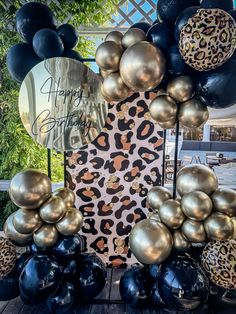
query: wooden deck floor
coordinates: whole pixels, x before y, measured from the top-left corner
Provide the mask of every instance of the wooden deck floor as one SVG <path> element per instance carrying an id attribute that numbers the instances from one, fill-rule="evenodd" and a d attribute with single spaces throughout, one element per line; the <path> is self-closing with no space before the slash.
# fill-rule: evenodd
<path id="1" fill-rule="evenodd" d="M 73 312 L 67 312 L 67 314 L 121 314 L 125 313 L 130 314 L 180 314 L 180 312 L 171 312 L 166 310 L 160 309 L 155 309 L 151 307 L 151 306 L 145 309 L 134 309 L 124 304 L 121 299 L 119 292 L 119 282 L 120 278 L 124 271 L 125 270 L 119 269 L 107 269 L 107 283 L 100 295 L 96 298 L 92 304 L 86 305 L 77 305 Z M 37 306 L 29 306 L 24 304 L 19 297 L 18 298 L 5 302 L 0 302 L 0 313 L 7 314 L 50 314 L 45 303 L 41 304 Z M 194 312 L 185 312 L 185 314 L 227 314 L 236 313 L 236 305 L 233 309 L 231 308 L 223 310 L 219 308 L 211 312 L 202 310 Z"/>

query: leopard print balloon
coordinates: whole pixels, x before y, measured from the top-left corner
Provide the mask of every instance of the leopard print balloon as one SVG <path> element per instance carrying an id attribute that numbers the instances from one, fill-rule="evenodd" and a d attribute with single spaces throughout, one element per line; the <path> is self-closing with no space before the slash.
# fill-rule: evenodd
<path id="1" fill-rule="evenodd" d="M 213 241 L 208 243 L 204 249 L 202 255 L 201 261 L 203 267 L 207 273 L 211 281 L 216 285 L 222 287 L 226 289 L 236 289 L 236 240 L 228 240 L 226 241 Z"/>
<path id="2" fill-rule="evenodd" d="M 11 271 L 14 267 L 16 263 L 16 251 L 15 247 L 8 239 L 1 237 L 0 238 L 0 278 L 3 278 L 7 276 Z"/>
<path id="3" fill-rule="evenodd" d="M 193 68 L 199 71 L 206 71 L 214 69 L 220 66 L 228 60 L 233 55 L 236 44 L 236 24 L 233 18 L 226 12 L 220 9 L 200 9 L 194 16 L 189 19 L 187 23 L 183 28 L 180 35 L 179 48 L 181 54 L 186 63 Z"/>

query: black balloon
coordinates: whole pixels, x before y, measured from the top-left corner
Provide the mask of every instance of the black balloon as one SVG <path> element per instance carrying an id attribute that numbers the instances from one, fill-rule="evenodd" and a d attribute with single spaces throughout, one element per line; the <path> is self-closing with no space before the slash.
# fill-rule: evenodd
<path id="1" fill-rule="evenodd" d="M 208 72 L 203 72 L 198 75 L 197 82 L 197 91 L 201 99 L 207 106 L 219 109 L 224 108 L 230 107 L 236 103 L 236 95 L 235 91 L 236 81 L 236 77 L 235 73 L 236 69 L 236 59 L 230 59 L 227 63 L 218 69 Z"/>
<path id="2" fill-rule="evenodd" d="M 157 279 L 159 267 L 159 265 L 155 264 L 153 264 L 149 266 L 149 272 L 151 276 L 153 279 Z"/>
<path id="3" fill-rule="evenodd" d="M 81 62 L 83 59 L 83 58 L 77 51 L 73 50 L 65 50 L 63 54 L 63 57 L 65 57 L 69 58 L 74 59 Z"/>
<path id="4" fill-rule="evenodd" d="M 233 9 L 233 0 L 202 0 L 201 3 L 201 8 L 210 9 L 214 8 L 218 8 L 224 10 L 224 11 L 228 11 Z"/>
<path id="5" fill-rule="evenodd" d="M 192 258 L 199 263 L 201 263 L 201 259 L 202 253 L 206 245 L 206 243 L 192 243 L 191 247 L 187 254 Z"/>
<path id="6" fill-rule="evenodd" d="M 198 6 L 187 7 L 183 12 L 180 13 L 175 22 L 174 34 L 176 42 L 179 43 L 180 33 L 185 24 L 187 23 L 188 19 L 194 15 L 200 7 Z"/>
<path id="7" fill-rule="evenodd" d="M 167 23 L 168 22 L 164 22 L 162 23 L 158 23 L 152 26 L 149 30 L 147 34 L 147 39 L 148 41 L 153 43 L 159 48 L 164 51 L 168 50 L 174 43 L 173 32 L 172 26 Z"/>
<path id="8" fill-rule="evenodd" d="M 120 294 L 124 302 L 128 304 L 133 307 L 138 308 L 147 305 L 150 300 L 150 296 L 151 290 L 153 283 L 153 278 L 149 275 L 149 268 L 137 265 L 125 271 L 120 280 L 119 291 L 120 289 Z"/>
<path id="9" fill-rule="evenodd" d="M 19 256 L 17 258 L 16 264 L 14 268 L 14 270 L 16 274 L 18 277 L 18 279 L 27 262 L 32 256 L 33 255 L 29 252 L 25 252 L 23 253 Z"/>
<path id="10" fill-rule="evenodd" d="M 23 40 L 31 44 L 34 34 L 40 29 L 45 28 L 55 29 L 55 19 L 53 14 L 49 7 L 41 3 L 35 2 L 31 2 L 24 5 L 17 11 L 16 16 L 16 27 Z"/>
<path id="11" fill-rule="evenodd" d="M 214 314 L 235 314 L 236 298 L 236 290 L 226 290 L 218 286 L 211 284 L 210 289 L 210 294 L 209 296 L 208 303 L 211 308 L 214 312 Z"/>
<path id="12" fill-rule="evenodd" d="M 56 262 L 51 260 L 48 256 L 41 254 L 36 254 L 28 261 L 23 270 L 20 276 L 19 281 L 20 294 L 23 301 L 28 304 L 37 304 L 41 302 L 47 298 L 49 294 L 54 293 L 57 289 L 60 282 L 61 271 L 60 268 Z"/>
<path id="13" fill-rule="evenodd" d="M 28 246 L 28 249 L 31 253 L 33 255 L 36 253 L 49 254 L 51 253 L 51 249 L 50 247 L 46 248 L 43 248 L 39 247 L 34 243 L 32 243 L 32 244 Z"/>
<path id="14" fill-rule="evenodd" d="M 234 9 L 235 10 L 230 10 L 228 13 L 232 16 L 235 21 L 236 21 L 236 10 Z"/>
<path id="15" fill-rule="evenodd" d="M 5 301 L 10 300 L 19 296 L 19 285 L 18 283 L 19 277 L 16 272 L 14 268 L 6 277 L 2 278 L 0 278 L 0 301 Z"/>
<path id="16" fill-rule="evenodd" d="M 154 307 L 165 307 L 165 304 L 161 298 L 158 290 L 158 286 L 157 282 L 155 282 L 152 287 L 151 289 L 151 293 L 150 294 L 152 303 Z"/>
<path id="17" fill-rule="evenodd" d="M 67 313 L 71 313 L 75 302 L 75 292 L 74 287 L 71 283 L 65 282 L 59 288 L 55 293 L 55 294 L 50 295 L 48 299 L 47 300 L 47 304 L 48 308 L 51 313 L 60 314 Z"/>
<path id="18" fill-rule="evenodd" d="M 7 55 L 6 61 L 8 70 L 11 76 L 16 82 L 21 83 L 24 79 L 28 72 L 37 64 L 42 60 L 35 54 L 35 53 L 33 49 L 30 44 L 24 43 L 20 43 L 11 47 L 8 52 Z"/>
<path id="19" fill-rule="evenodd" d="M 64 51 L 64 46 L 62 41 L 56 31 L 46 28 L 41 30 L 40 30 L 34 35 L 33 40 L 33 47 L 35 52 L 41 59 L 45 59 L 49 58 L 58 57 L 62 56 Z"/>
<path id="20" fill-rule="evenodd" d="M 146 22 L 139 22 L 134 24 L 129 28 L 137 28 L 142 30 L 146 33 L 147 33 L 151 26 L 152 25 Z"/>
<path id="21" fill-rule="evenodd" d="M 209 282 L 204 272 L 199 265 L 199 264 L 192 259 L 184 256 L 178 256 L 168 260 L 160 265 L 158 280 L 158 288 L 161 298 L 164 302 L 171 310 L 182 311 L 190 310 L 194 310 L 201 306 L 205 304 L 208 298 L 209 288 Z"/>
<path id="22" fill-rule="evenodd" d="M 172 75 L 176 76 L 183 75 L 191 73 L 192 69 L 187 65 L 181 56 L 177 45 L 175 45 L 170 48 L 167 53 L 167 64 L 168 70 Z"/>
<path id="23" fill-rule="evenodd" d="M 65 281 L 70 281 L 68 282 L 74 283 L 76 274 L 77 274 L 77 264 L 75 260 L 70 261 L 66 266 L 64 266 L 63 272 L 63 276 Z"/>
<path id="24" fill-rule="evenodd" d="M 71 49 L 75 47 L 77 43 L 78 39 L 78 33 L 77 31 L 72 25 L 68 24 L 64 24 L 60 26 L 59 26 L 57 30 L 58 34 L 61 38 L 63 42 L 65 49 Z"/>

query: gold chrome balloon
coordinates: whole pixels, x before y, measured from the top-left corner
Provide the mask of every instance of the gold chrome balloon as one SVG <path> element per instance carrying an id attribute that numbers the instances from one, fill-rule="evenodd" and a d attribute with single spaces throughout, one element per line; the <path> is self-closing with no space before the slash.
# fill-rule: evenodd
<path id="1" fill-rule="evenodd" d="M 204 165 L 196 164 L 191 164 L 182 168 L 177 174 L 177 183 L 176 181 L 177 189 L 178 193 L 182 196 L 189 193 L 193 191 L 201 191 L 207 194 L 207 195 L 211 195 L 214 191 L 215 192 L 218 187 L 218 180 L 215 174 L 211 169 Z"/>
<path id="2" fill-rule="evenodd" d="M 71 209 L 68 209 L 65 215 L 56 225 L 57 230 L 62 234 L 67 236 L 68 235 L 72 235 L 78 232 L 81 228 L 83 224 L 83 216 L 81 213 L 81 212 L 74 208 L 69 208 Z"/>
<path id="3" fill-rule="evenodd" d="M 113 41 L 105 41 L 97 48 L 96 55 L 95 57 L 97 65 L 103 70 L 109 70 L 113 72 L 114 72 L 118 71 L 119 67 L 119 63 L 123 52 L 123 50 L 122 46 L 118 44 Z"/>
<path id="4" fill-rule="evenodd" d="M 126 99 L 131 91 L 124 83 L 121 78 L 119 72 L 115 72 L 117 73 L 112 73 L 105 78 L 103 82 L 103 91 L 102 93 L 109 99 L 113 101 L 120 101 Z"/>
<path id="5" fill-rule="evenodd" d="M 167 226 L 172 229 L 177 229 L 181 226 L 185 219 L 185 217 L 182 211 L 180 202 L 172 199 L 169 199 L 162 204 L 159 210 L 159 214 L 161 221 L 162 222 Z"/>
<path id="6" fill-rule="evenodd" d="M 36 245 L 41 248 L 44 248 L 53 246 L 56 242 L 58 238 L 58 232 L 55 226 L 50 224 L 43 224 L 38 230 L 34 232 L 33 237 L 33 239 Z"/>
<path id="7" fill-rule="evenodd" d="M 166 63 L 165 58 L 163 54 L 160 49 L 153 44 L 148 42 L 139 42 L 128 48 L 124 52 L 121 58 L 120 63 L 120 74 L 124 82 L 130 89 L 134 91 L 139 92 L 150 90 L 157 86 L 162 80 L 164 76 L 166 68 Z"/>
<path id="8" fill-rule="evenodd" d="M 231 217 L 235 217 L 236 215 L 236 191 L 226 188 L 219 188 L 219 189 L 215 191 L 211 197 L 213 203 L 214 209 L 225 214 L 226 214 Z"/>
<path id="9" fill-rule="evenodd" d="M 106 36 L 104 41 L 112 41 L 116 43 L 117 44 L 121 45 L 121 41 L 123 37 L 123 34 L 121 32 L 117 31 L 111 31 L 111 32 L 106 35 L 108 36 Z"/>
<path id="10" fill-rule="evenodd" d="M 154 220 L 161 222 L 160 216 L 159 216 L 158 212 L 149 212 L 148 215 L 148 217 L 146 218 Z"/>
<path id="11" fill-rule="evenodd" d="M 170 120 L 172 121 L 177 118 L 176 117 L 177 111 L 177 106 L 174 100 L 168 96 L 166 95 L 160 95 L 153 99 L 149 106 L 149 111 L 152 118 L 156 121 L 160 123 L 167 122 Z"/>
<path id="12" fill-rule="evenodd" d="M 202 221 L 206 219 L 210 214 L 212 210 L 213 207 L 212 202 L 210 198 L 206 193 L 199 191 L 193 191 L 189 193 L 184 195 L 181 201 L 182 209 L 185 215 L 189 218 L 198 221 Z"/>
<path id="13" fill-rule="evenodd" d="M 4 232 L 7 238 L 12 241 L 15 245 L 20 246 L 25 246 L 29 244 L 32 240 L 32 233 L 26 234 L 22 234 L 16 231 L 16 230 L 13 224 L 14 213 L 12 213 L 7 219 L 4 224 Z"/>
<path id="14" fill-rule="evenodd" d="M 180 230 L 175 230 L 173 236 L 174 245 L 173 246 L 174 249 L 179 252 L 183 252 L 188 251 L 191 247 L 191 242 L 187 241 L 181 232 Z"/>
<path id="15" fill-rule="evenodd" d="M 207 121 L 209 117 L 209 113 L 206 105 L 204 105 L 201 101 L 196 98 L 192 98 L 192 99 L 180 104 L 179 112 L 178 114 L 178 118 L 180 122 L 184 127 L 192 129 L 193 128 L 197 128 L 201 126 Z"/>
<path id="16" fill-rule="evenodd" d="M 189 219 L 185 220 L 182 226 L 181 231 L 184 237 L 189 241 L 194 243 L 203 242 L 206 238 L 206 234 L 203 223 Z"/>
<path id="17" fill-rule="evenodd" d="M 67 209 L 66 205 L 62 198 L 58 196 L 53 196 L 48 200 L 40 207 L 39 212 L 41 219 L 45 222 L 50 224 L 51 223 L 55 223 L 59 221 L 64 215 Z"/>
<path id="18" fill-rule="evenodd" d="M 114 72 L 108 71 L 107 71 L 100 69 L 100 73 L 103 78 L 105 78 L 110 74 Z"/>
<path id="19" fill-rule="evenodd" d="M 213 213 L 205 220 L 204 225 L 207 235 L 210 240 L 220 240 L 218 241 L 226 240 L 230 239 L 233 236 L 234 232 L 234 225 L 230 217 L 224 214 L 215 212 L 216 213 Z"/>
<path id="20" fill-rule="evenodd" d="M 192 98 L 194 94 L 194 85 L 192 79 L 188 76 L 180 76 L 175 78 L 168 83 L 167 90 L 168 93 L 175 101 L 180 102 L 185 102 Z"/>
<path id="21" fill-rule="evenodd" d="M 33 169 L 27 169 L 22 171 L 15 175 L 11 181 L 9 190 L 9 194 L 12 201 L 18 206 L 22 208 L 31 209 L 35 209 L 37 208 L 50 197 L 51 193 L 51 183 L 49 178 L 45 174 Z"/>
<path id="22" fill-rule="evenodd" d="M 146 202 L 147 202 L 147 206 L 154 210 L 158 210 L 163 203 L 167 200 L 171 198 L 172 196 L 169 190 L 166 188 L 159 186 L 155 186 L 148 192 Z"/>
<path id="23" fill-rule="evenodd" d="M 56 190 L 53 194 L 53 196 L 58 196 L 63 199 L 64 202 L 66 206 L 66 208 L 70 208 L 74 206 L 75 199 L 75 195 L 73 191 L 66 187 L 65 188 L 61 188 Z"/>
<path id="24" fill-rule="evenodd" d="M 17 232 L 24 234 L 28 234 L 31 233 L 36 230 L 42 225 L 42 221 L 39 215 L 39 214 L 38 210 L 33 210 L 19 209 L 15 212 L 13 220 L 14 229 L 15 228 Z"/>
<path id="25" fill-rule="evenodd" d="M 164 129 L 170 129 L 174 128 L 174 127 L 176 123 L 176 117 L 172 119 L 171 119 L 166 122 L 158 122 L 159 126 Z"/>
<path id="26" fill-rule="evenodd" d="M 173 243 L 173 239 L 171 234 L 167 227 L 163 224 L 155 220 L 151 219 L 144 219 L 136 224 L 131 231 L 129 239 L 129 243 L 131 251 L 135 256 L 140 263 L 147 264 L 162 263 L 169 255 L 172 249 Z"/>
<path id="27" fill-rule="evenodd" d="M 147 40 L 145 32 L 143 30 L 136 28 L 130 28 L 124 35 L 122 39 L 121 43 L 124 49 L 130 47 L 136 43 Z"/>

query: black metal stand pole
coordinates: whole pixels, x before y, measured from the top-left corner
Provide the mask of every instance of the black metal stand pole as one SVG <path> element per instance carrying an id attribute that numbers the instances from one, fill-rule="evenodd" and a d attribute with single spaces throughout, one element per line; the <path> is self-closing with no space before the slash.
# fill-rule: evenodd
<path id="1" fill-rule="evenodd" d="M 176 182 L 178 167 L 178 152 L 179 136 L 179 122 L 177 119 L 176 127 L 175 142 L 175 146 L 174 161 L 174 165 L 173 182 L 173 199 L 177 198 L 176 197 Z"/>
<path id="2" fill-rule="evenodd" d="M 162 169 L 162 180 L 161 185 L 164 186 L 165 182 L 165 159 L 166 153 L 165 155 L 166 143 L 166 129 L 164 129 L 163 134 L 163 154 Z"/>
<path id="3" fill-rule="evenodd" d="M 64 174 L 64 187 L 66 187 L 66 152 L 64 152 L 63 156 L 63 160 Z"/>
<path id="4" fill-rule="evenodd" d="M 47 164 L 48 172 L 48 176 L 50 179 L 51 181 L 51 150 L 49 149 L 47 149 Z"/>

